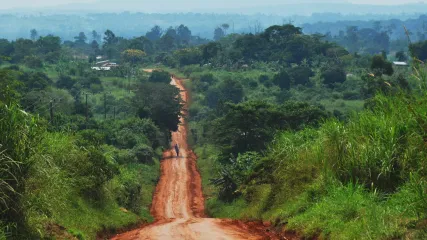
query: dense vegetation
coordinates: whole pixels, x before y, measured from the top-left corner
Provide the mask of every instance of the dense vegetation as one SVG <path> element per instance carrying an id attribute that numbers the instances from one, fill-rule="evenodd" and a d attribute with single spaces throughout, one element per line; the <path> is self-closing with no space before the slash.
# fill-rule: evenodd
<path id="1" fill-rule="evenodd" d="M 2 64 L 0 68 L 0 172 L 0 239 L 94 239 L 99 232 L 106 232 L 152 220 L 149 210 L 153 192 L 159 176 L 159 162 L 164 148 L 169 146 L 170 132 L 177 129 L 181 107 L 177 89 L 169 84 L 170 75 L 162 72 L 144 73 L 137 64 L 147 55 L 142 50 L 125 48 L 116 58 L 124 64 L 110 72 L 93 71 L 87 58 L 80 59 L 72 54 L 102 54 L 101 49 L 90 48 L 81 38 L 76 38 L 73 47 L 61 42 L 60 38 L 50 35 L 35 40 L 21 39 L 13 42 L 1 41 Z M 117 43 L 108 31 L 103 51 L 108 52 L 112 44 Z"/>
<path id="2" fill-rule="evenodd" d="M 414 76 L 410 76 L 409 69 L 393 66 L 386 55 L 362 55 L 352 54 L 335 44 L 329 43 L 318 36 L 303 35 L 300 29 L 290 25 L 270 27 L 260 34 L 233 36 L 200 47 L 202 66 L 176 64 L 192 80 L 187 82 L 192 92 L 192 104 L 190 111 L 191 140 L 199 157 L 199 166 L 203 177 L 204 191 L 208 196 L 206 205 L 209 214 L 215 217 L 269 220 L 278 226 L 297 232 L 304 237 L 320 237 L 329 239 L 381 239 L 398 238 L 421 239 L 426 237 L 426 213 L 425 128 L 425 66 L 414 61 L 416 68 Z M 412 55 L 424 51 L 424 43 L 417 43 L 410 46 Z"/>
<path id="3" fill-rule="evenodd" d="M 151 219 L 148 209 L 158 176 L 159 160 L 163 148 L 169 147 L 170 131 L 177 131 L 181 106 L 177 88 L 169 85 L 170 77 L 167 71 L 142 72 L 141 66 L 160 68 L 190 79 L 186 83 L 192 97 L 189 112 L 190 141 L 199 156 L 199 167 L 202 174 L 208 214 L 217 217 L 270 220 L 277 226 L 296 231 L 304 237 L 320 236 L 333 239 L 382 238 L 400 238 L 421 239 L 426 237 L 427 194 L 425 160 L 426 119 L 425 94 L 427 83 L 425 65 L 417 61 L 411 61 L 415 68 L 413 74 L 409 68 L 394 66 L 390 61 L 397 57 L 413 56 L 425 60 L 427 44 L 423 42 L 415 43 L 392 57 L 382 41 L 372 45 L 369 51 L 344 47 L 319 34 L 305 35 L 302 29 L 290 24 L 273 26 L 248 34 L 227 34 L 228 24 L 223 24 L 215 30 L 217 41 L 213 42 L 194 36 L 189 28 L 183 25 L 164 31 L 157 25 L 143 36 L 126 39 L 107 29 L 102 37 L 93 31 L 90 42 L 83 31 L 72 41 L 63 41 L 54 35 L 40 36 L 32 30 L 32 39 L 0 40 L 0 160 L 0 238 L 93 239 L 99 231 L 119 228 Z M 118 63 L 108 71 L 96 70 L 98 55 Z M 374 36 L 384 36 L 378 30 Z"/>

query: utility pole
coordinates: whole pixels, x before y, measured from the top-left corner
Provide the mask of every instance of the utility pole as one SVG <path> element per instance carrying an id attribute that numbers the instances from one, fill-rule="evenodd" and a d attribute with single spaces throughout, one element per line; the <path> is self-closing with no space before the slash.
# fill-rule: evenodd
<path id="1" fill-rule="evenodd" d="M 104 120 L 108 119 L 107 118 L 107 102 L 106 97 L 107 99 L 107 93 L 104 93 Z"/>

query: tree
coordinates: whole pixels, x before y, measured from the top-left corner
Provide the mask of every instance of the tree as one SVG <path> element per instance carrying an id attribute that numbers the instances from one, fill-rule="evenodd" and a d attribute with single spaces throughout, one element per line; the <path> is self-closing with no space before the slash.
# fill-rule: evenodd
<path id="1" fill-rule="evenodd" d="M 395 58 L 399 61 L 400 61 L 404 62 L 408 60 L 406 55 L 404 51 L 398 51 L 397 53 L 396 51 Z"/>
<path id="2" fill-rule="evenodd" d="M 160 39 L 159 44 L 160 48 L 165 51 L 171 51 L 175 46 L 175 37 L 174 39 L 173 34 L 166 34 Z"/>
<path id="3" fill-rule="evenodd" d="M 306 126 L 315 125 L 323 118 L 327 116 L 324 112 L 317 107 L 312 106 L 306 103 L 298 102 L 287 102 L 282 105 L 277 105 L 261 101 L 249 101 L 237 104 L 226 104 L 225 115 L 214 122 L 214 141 L 222 147 L 223 154 L 228 161 L 228 155 L 232 154 L 235 156 L 239 153 L 243 153 L 249 151 L 262 151 L 273 138 L 276 132 L 283 129 L 298 130 Z"/>
<path id="4" fill-rule="evenodd" d="M 291 79 L 287 71 L 283 70 L 280 71 L 280 72 L 276 74 L 273 78 L 273 82 L 274 84 L 279 86 L 282 90 L 283 89 L 289 90 L 291 85 Z"/>
<path id="5" fill-rule="evenodd" d="M 296 35 L 302 34 L 302 29 L 291 24 L 287 24 L 282 26 L 275 25 L 270 27 L 265 30 L 263 34 L 261 34 L 263 37 L 269 41 L 279 45 L 285 44 L 289 39 Z"/>
<path id="6" fill-rule="evenodd" d="M 76 44 L 80 45 L 84 45 L 86 42 L 87 38 L 84 32 L 80 32 L 78 36 L 74 37 L 75 41 Z"/>
<path id="7" fill-rule="evenodd" d="M 97 41 L 98 42 L 99 41 L 101 36 L 96 32 L 98 31 L 93 30 L 91 33 L 92 37 L 92 41 Z"/>
<path id="8" fill-rule="evenodd" d="M 182 66 L 194 64 L 198 64 L 200 63 L 202 58 L 200 50 L 197 48 L 184 48 L 186 49 L 181 49 L 174 52 L 174 56 L 177 60 L 178 59 L 180 66 Z"/>
<path id="9" fill-rule="evenodd" d="M 143 59 L 146 55 L 146 53 L 140 50 L 134 49 L 129 49 L 122 52 L 122 57 L 124 61 L 130 63 L 132 66 L 142 61 Z"/>
<path id="10" fill-rule="evenodd" d="M 60 75 L 56 83 L 56 86 L 57 88 L 70 89 L 68 90 L 72 89 L 72 88 L 76 82 L 76 81 L 69 76 L 65 75 Z"/>
<path id="11" fill-rule="evenodd" d="M 243 153 L 247 151 L 258 151 L 264 148 L 267 143 L 271 141 L 278 126 L 280 113 L 274 105 L 272 104 L 260 101 L 251 101 L 238 104 L 226 104 L 227 114 L 223 117 L 217 120 L 214 124 L 214 138 L 213 140 L 223 148 L 224 155 L 227 156 L 231 153 L 235 156 L 239 153 Z"/>
<path id="12" fill-rule="evenodd" d="M 91 44 L 91 48 L 94 54 L 97 55 L 100 53 L 99 45 L 97 41 L 95 40 L 93 40 Z"/>
<path id="13" fill-rule="evenodd" d="M 420 60 L 423 61 L 427 60 L 427 41 L 423 41 L 421 42 L 410 44 L 409 49 L 410 52 L 412 57 Z"/>
<path id="14" fill-rule="evenodd" d="M 214 34 L 214 40 L 218 41 L 219 40 L 225 36 L 225 32 L 224 31 L 221 27 L 217 27 L 216 29 L 215 27 Z"/>
<path id="15" fill-rule="evenodd" d="M 2 103 L 7 105 L 11 105 L 13 103 L 17 103 L 19 99 L 21 96 L 19 92 L 18 93 L 18 88 L 22 85 L 17 79 L 17 75 L 18 73 L 12 70 L 4 69 L 0 69 L 0 105 Z"/>
<path id="16" fill-rule="evenodd" d="M 13 44 L 6 39 L 0 39 L 0 57 L 2 57 L 11 56 L 14 51 L 14 49 Z"/>
<path id="17" fill-rule="evenodd" d="M 370 69 L 374 72 L 374 74 L 378 76 L 383 76 L 381 75 L 385 74 L 390 76 L 393 75 L 394 71 L 393 67 L 391 62 L 386 61 L 382 55 L 377 55 L 372 58 Z"/>
<path id="18" fill-rule="evenodd" d="M 177 32 L 175 28 L 171 27 L 169 27 L 164 35 L 164 36 L 168 36 L 174 39 L 174 41 L 176 40 L 177 36 Z"/>
<path id="19" fill-rule="evenodd" d="M 130 49 L 137 49 L 145 52 L 148 54 L 154 53 L 154 46 L 152 41 L 146 37 L 142 37 L 135 38 L 131 40 L 130 41 L 128 47 Z"/>
<path id="20" fill-rule="evenodd" d="M 156 83 L 150 82 L 148 83 L 141 84 L 137 91 L 133 100 L 136 106 L 139 106 L 138 111 L 138 116 L 141 118 L 151 118 L 157 126 L 164 130 L 171 131 L 177 131 L 180 120 L 182 104 L 179 95 L 179 89 L 169 84 L 163 83 Z"/>
<path id="21" fill-rule="evenodd" d="M 33 69 L 41 68 L 43 67 L 43 63 L 42 61 L 39 57 L 32 55 L 34 56 L 26 56 L 24 59 L 24 64 L 30 68 L 35 68 Z"/>
<path id="22" fill-rule="evenodd" d="M 159 26 L 158 25 L 154 26 L 149 32 L 147 32 L 145 36 L 152 41 L 156 41 L 160 39 L 163 33 L 163 29 Z"/>
<path id="23" fill-rule="evenodd" d="M 226 78 L 221 82 L 219 83 L 218 88 L 221 94 L 220 95 L 222 101 L 225 102 L 239 103 L 243 98 L 244 93 L 243 90 L 243 86 L 238 80 L 231 78 Z"/>
<path id="24" fill-rule="evenodd" d="M 110 30 L 106 30 L 106 32 L 104 34 L 104 46 L 114 44 L 117 42 L 117 39 L 114 33 Z"/>
<path id="25" fill-rule="evenodd" d="M 177 32 L 177 36 L 178 40 L 181 44 L 188 45 L 190 44 L 190 42 L 192 34 L 188 27 L 181 24 L 177 29 L 176 32 Z"/>
<path id="26" fill-rule="evenodd" d="M 18 62 L 24 59 L 25 56 L 35 55 L 35 43 L 32 41 L 28 39 L 24 39 L 20 38 L 15 41 L 13 45 L 14 49 L 14 52 L 12 57 L 12 61 L 14 62 Z"/>
<path id="27" fill-rule="evenodd" d="M 224 31 L 225 36 L 227 33 L 228 28 L 229 30 L 230 25 L 227 23 L 225 23 L 221 25 L 221 26 Z"/>
<path id="28" fill-rule="evenodd" d="M 346 81 L 346 74 L 343 68 L 338 66 L 333 66 L 335 67 L 330 67 L 323 70 L 321 74 L 321 76 L 323 79 L 323 83 L 329 87 L 333 87 L 335 83 L 342 83 Z"/>
<path id="29" fill-rule="evenodd" d="M 165 71 L 162 71 L 154 70 L 151 74 L 148 80 L 153 83 L 160 83 L 169 84 L 171 81 L 171 77 L 169 73 Z"/>
<path id="30" fill-rule="evenodd" d="M 41 37 L 37 40 L 36 44 L 38 48 L 37 52 L 42 55 L 44 55 L 44 58 L 47 62 L 54 63 L 58 61 L 60 56 L 61 48 L 61 40 L 59 37 L 51 35 L 47 35 L 49 36 Z"/>
<path id="31" fill-rule="evenodd" d="M 202 57 L 205 62 L 207 62 L 211 59 L 217 56 L 220 51 L 221 51 L 222 47 L 220 43 L 216 42 L 211 42 L 207 44 L 202 46 L 201 48 L 202 52 Z"/>
<path id="32" fill-rule="evenodd" d="M 28 90 L 43 90 L 52 85 L 52 81 L 45 73 L 41 72 L 31 72 L 29 73 L 25 73 L 19 76 L 19 80 L 23 82 Z"/>
<path id="33" fill-rule="evenodd" d="M 358 36 L 358 32 L 359 30 L 357 26 L 348 26 L 346 30 L 346 40 L 349 52 L 356 52 L 358 51 L 358 47 L 357 45 L 359 40 Z"/>
<path id="34" fill-rule="evenodd" d="M 291 77 L 293 84 L 298 85 L 307 85 L 310 81 L 310 77 L 314 76 L 314 74 L 310 67 L 302 66 L 298 66 L 288 70 L 289 74 L 290 78 Z"/>
<path id="35" fill-rule="evenodd" d="M 30 37 L 32 41 L 36 41 L 38 36 L 38 33 L 36 29 L 32 29 L 30 32 Z"/>

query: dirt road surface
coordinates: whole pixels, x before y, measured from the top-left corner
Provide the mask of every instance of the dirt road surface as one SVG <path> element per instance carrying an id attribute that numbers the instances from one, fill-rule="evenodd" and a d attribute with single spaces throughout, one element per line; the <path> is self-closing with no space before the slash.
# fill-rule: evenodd
<path id="1" fill-rule="evenodd" d="M 189 148 L 187 142 L 187 132 L 185 120 L 181 118 L 181 124 L 178 131 L 172 134 L 172 139 L 171 148 L 164 152 L 163 159 L 161 163 L 161 176 L 154 195 L 151 211 L 156 220 L 153 224 L 128 232 L 113 237 L 112 240 L 151 240 L 158 239 L 165 240 L 170 239 L 177 240 L 182 239 L 189 240 L 204 239 L 208 240 L 222 239 L 220 240 L 235 239 L 271 239 L 267 232 L 257 226 L 243 223 L 239 221 L 206 218 L 204 211 L 204 198 L 202 193 L 201 178 L 196 166 L 196 156 Z M 178 87 L 181 91 L 181 97 L 187 103 L 189 99 L 183 84 L 182 80 L 176 78 L 172 78 L 172 84 Z M 180 155 L 178 158 L 173 147 L 177 143 L 180 149 Z M 189 109 L 186 104 L 183 109 Z M 183 116 L 187 112 L 183 110 Z"/>

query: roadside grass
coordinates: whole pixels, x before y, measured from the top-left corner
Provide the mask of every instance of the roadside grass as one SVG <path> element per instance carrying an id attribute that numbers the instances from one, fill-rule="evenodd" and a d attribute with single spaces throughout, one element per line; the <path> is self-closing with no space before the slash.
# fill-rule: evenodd
<path id="1" fill-rule="evenodd" d="M 42 141 L 38 147 L 37 153 L 31 158 L 33 163 L 26 181 L 26 188 L 22 198 L 24 211 L 29 232 L 38 233 L 39 238 L 68 239 L 67 233 L 78 239 L 95 239 L 98 233 L 107 230 L 112 231 L 143 222 L 149 222 L 153 221 L 150 211 L 152 197 L 159 175 L 160 162 L 153 158 L 154 164 L 150 165 L 135 163 L 125 164 L 118 166 L 118 174 L 112 179 L 105 183 L 99 191 L 87 193 L 86 189 L 93 180 L 91 175 L 87 175 L 89 165 L 87 165 L 88 158 L 87 151 L 76 145 L 76 138 L 73 134 L 61 133 L 45 133 Z M 110 154 L 104 153 L 111 164 L 117 164 Z"/>
<path id="2" fill-rule="evenodd" d="M 269 220 L 278 226 L 283 226 L 288 230 L 293 230 L 306 238 L 319 237 L 323 239 L 424 239 L 427 235 L 427 168 L 426 155 L 424 138 L 427 122 L 424 117 L 427 113 L 423 98 L 415 99 L 407 99 L 402 96 L 388 96 L 376 95 L 372 110 L 368 109 L 352 115 L 346 123 L 331 119 L 326 121 L 317 129 L 307 129 L 297 132 L 283 132 L 279 134 L 264 154 L 264 159 L 251 178 L 245 185 L 239 187 L 242 195 L 233 202 L 227 203 L 217 199 L 215 192 L 211 192 L 206 204 L 208 213 L 215 217 Z M 205 154 L 200 154 L 199 165 L 202 175 L 217 164 L 207 150 Z M 204 181 L 204 189 L 208 183 Z"/>
<path id="3" fill-rule="evenodd" d="M 215 178 L 218 174 L 219 169 L 216 163 L 216 158 L 219 153 L 213 145 L 209 145 L 202 147 L 196 147 L 194 150 L 198 158 L 197 162 L 198 166 L 202 179 L 203 193 L 208 199 L 214 197 L 216 192 L 216 187 L 210 184 L 210 179 Z"/>

